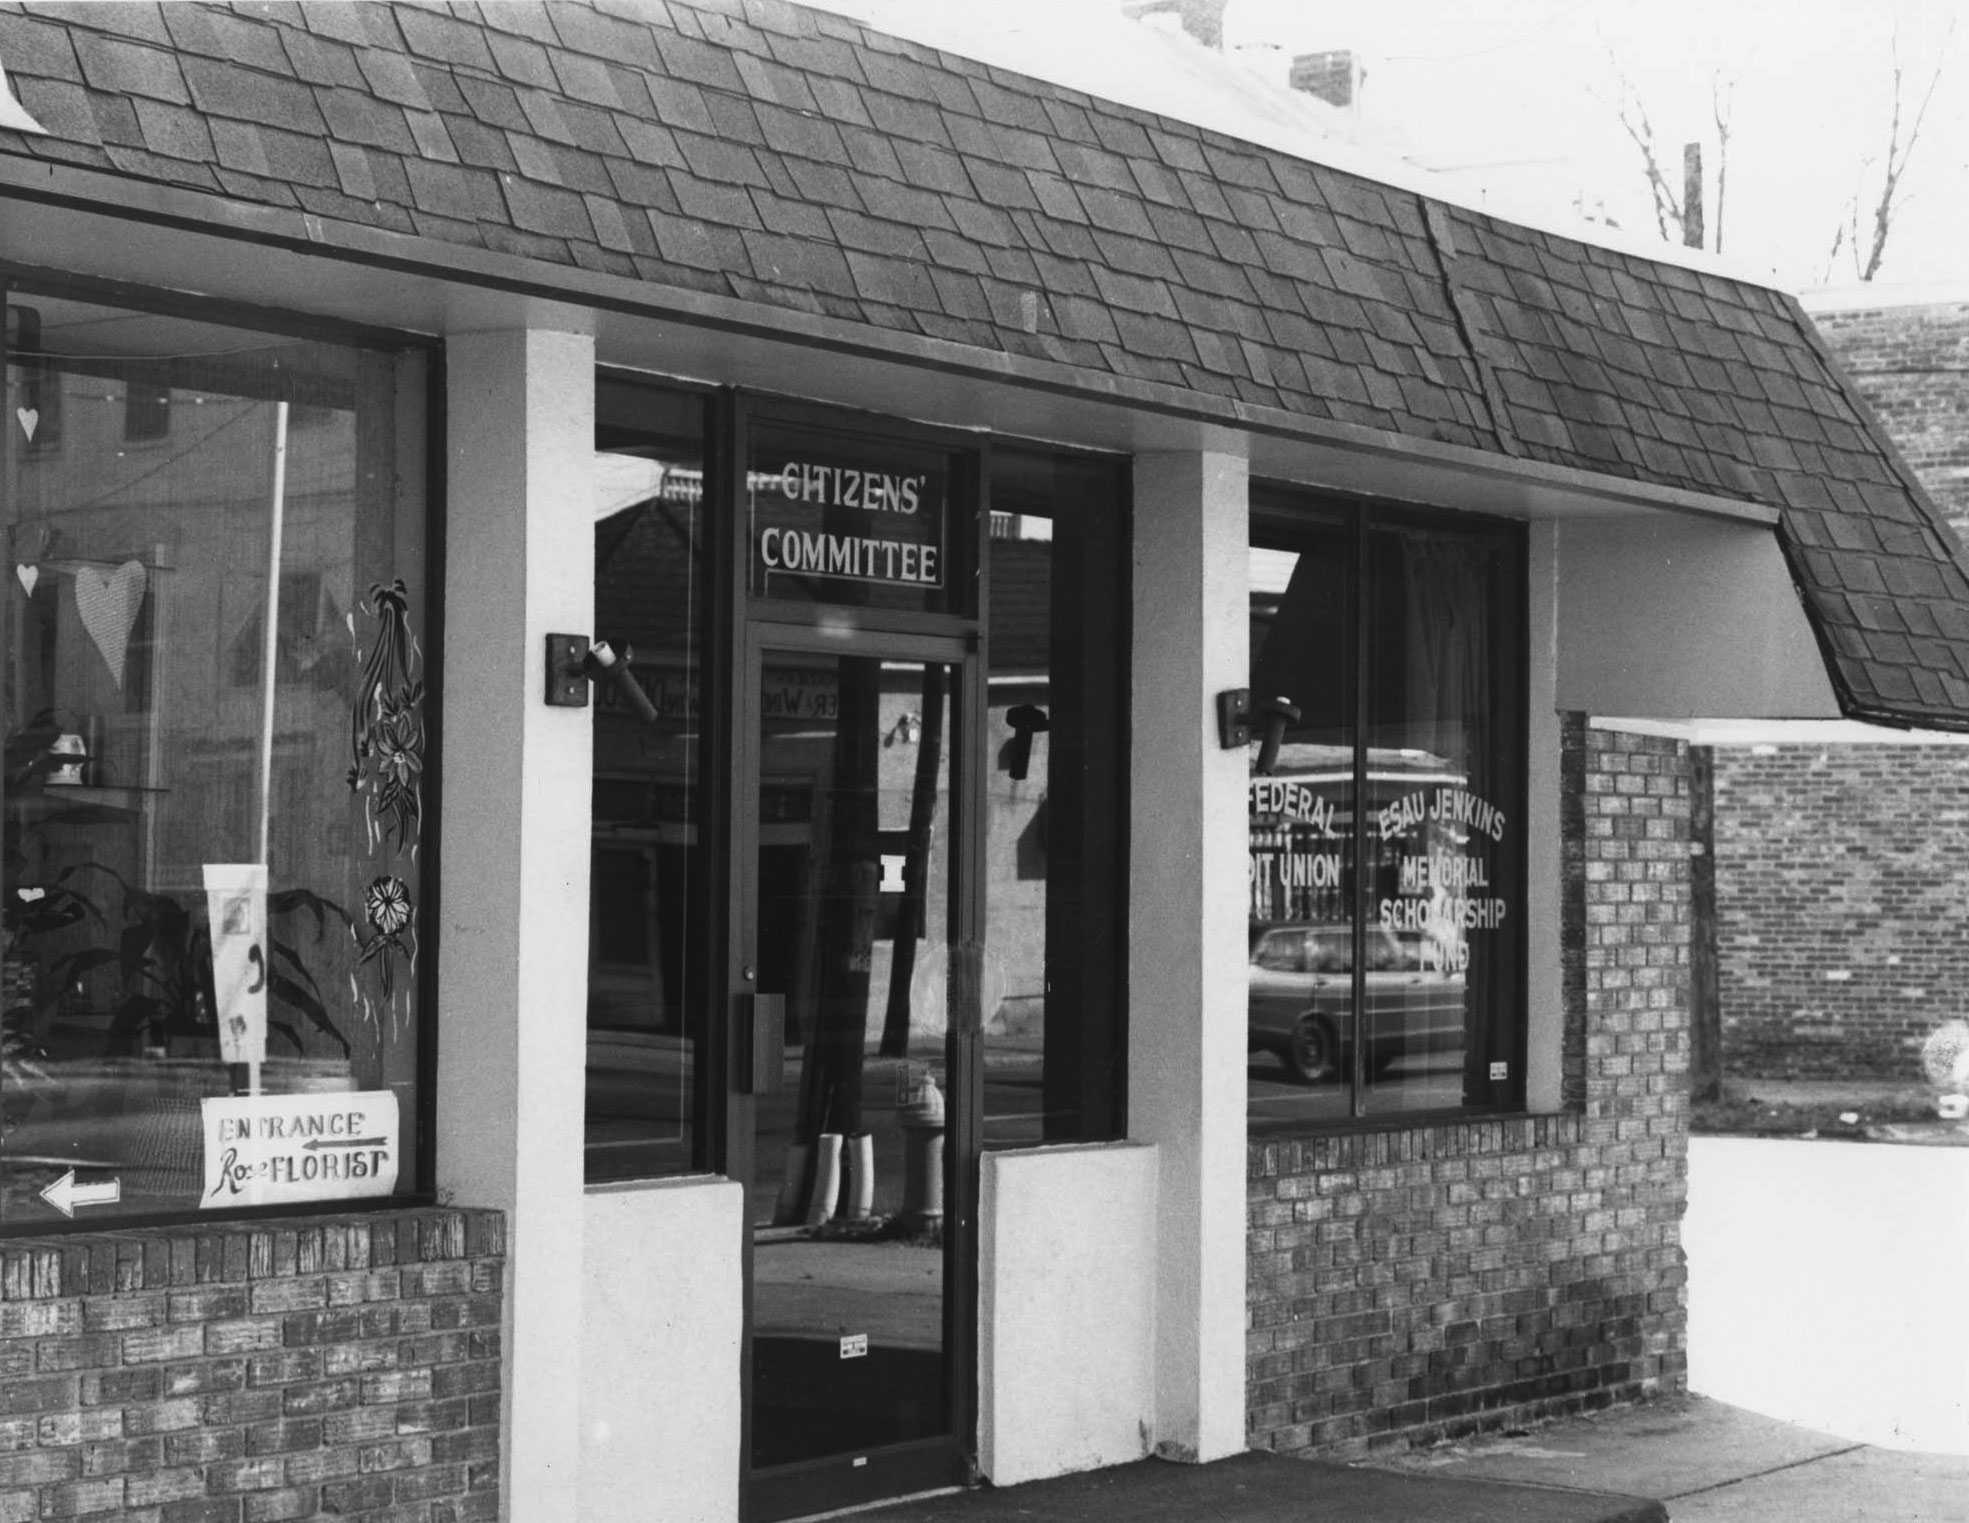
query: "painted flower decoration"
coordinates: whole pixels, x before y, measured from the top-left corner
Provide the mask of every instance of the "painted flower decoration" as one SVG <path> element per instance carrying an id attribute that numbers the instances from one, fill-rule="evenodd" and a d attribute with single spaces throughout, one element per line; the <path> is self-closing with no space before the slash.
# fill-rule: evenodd
<path id="1" fill-rule="evenodd" d="M 426 737 L 422 720 L 424 685 L 417 673 L 422 659 L 409 617 L 409 593 L 402 579 L 372 585 L 368 601 L 358 603 L 348 622 L 360 670 L 352 701 L 348 787 L 360 800 L 371 854 L 381 850 L 416 855 L 421 822 L 421 773 Z M 415 974 L 418 941 L 410 888 L 403 879 L 386 873 L 373 879 L 362 893 L 369 934 L 357 933 L 357 968 L 369 970 L 384 1006 L 394 1006 L 400 972 Z M 358 617 L 371 620 L 366 648 L 358 630 Z M 366 991 L 360 994 L 365 1011 L 375 1010 Z"/>
<path id="2" fill-rule="evenodd" d="M 410 787 L 421 770 L 422 735 L 415 695 L 406 693 L 401 704 L 379 697 L 377 718 L 372 728 L 371 740 L 380 772 L 386 784 L 401 789 Z"/>
<path id="3" fill-rule="evenodd" d="M 422 725 L 423 684 L 416 675 L 421 656 L 408 622 L 408 594 L 402 581 L 373 587 L 369 601 L 357 609 L 376 620 L 367 654 L 358 648 L 362 668 L 352 708 L 351 761 L 347 779 L 350 790 L 362 795 L 373 849 L 386 836 L 397 851 L 414 850 L 421 818 L 420 784 L 425 737 Z"/>
<path id="4" fill-rule="evenodd" d="M 411 916 L 411 903 L 408 888 L 400 878 L 384 874 L 373 880 L 364 891 L 364 908 L 368 923 L 384 938 L 395 938 L 408 926 Z"/>

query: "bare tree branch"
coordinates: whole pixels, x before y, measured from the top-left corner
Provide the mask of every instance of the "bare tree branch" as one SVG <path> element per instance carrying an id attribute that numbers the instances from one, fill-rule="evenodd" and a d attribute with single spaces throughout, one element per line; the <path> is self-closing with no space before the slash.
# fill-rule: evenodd
<path id="1" fill-rule="evenodd" d="M 1715 252 L 1722 253 L 1724 246 L 1724 221 L 1730 141 L 1736 82 L 1734 78 L 1725 79 L 1720 72 L 1714 72 L 1711 79 L 1712 114 L 1718 140 L 1715 206 L 1713 222 Z"/>
<path id="2" fill-rule="evenodd" d="M 1643 172 L 1651 194 L 1659 235 L 1665 240 L 1685 242 L 1698 237 L 1697 227 L 1702 223 L 1713 229 L 1713 246 L 1720 252 L 1724 233 L 1724 217 L 1736 80 L 1715 69 L 1711 75 L 1711 110 L 1717 138 L 1716 169 L 1716 202 L 1713 218 L 1704 218 L 1700 185 L 1690 185 L 1686 171 L 1688 144 L 1683 151 L 1682 194 L 1678 195 L 1675 181 L 1665 169 L 1652 122 L 1638 88 L 1625 72 L 1611 43 L 1606 45 L 1609 68 L 1617 93 L 1613 103 L 1616 117 L 1641 156 Z"/>
<path id="3" fill-rule="evenodd" d="M 1621 66 L 1610 46 L 1607 56 L 1619 94 L 1616 104 L 1617 118 L 1642 156 L 1644 173 L 1651 192 L 1658 230 L 1664 241 L 1669 240 L 1671 223 L 1679 240 L 1684 226 L 1684 210 L 1662 168 L 1655 144 L 1654 130 L 1638 91 Z"/>
<path id="4" fill-rule="evenodd" d="M 1824 280 L 1829 282 L 1843 257 L 1851 259 L 1855 276 L 1862 282 L 1874 280 L 1881 266 L 1897 215 L 1909 201 L 1905 188 L 1908 166 L 1946 67 L 1956 22 L 1951 20 L 1935 51 L 1936 62 L 1917 103 L 1909 113 L 1909 81 L 1894 37 L 1891 70 L 1892 96 L 1884 162 L 1867 156 L 1860 164 L 1854 194 L 1841 209 L 1826 258 Z M 1713 230 L 1712 246 L 1723 251 L 1737 79 L 1716 69 L 1711 72 L 1711 115 L 1716 137 L 1714 211 L 1704 219 L 1700 189 L 1684 172 L 1681 191 L 1666 170 L 1653 123 L 1637 86 L 1623 68 L 1615 48 L 1602 37 L 1615 94 L 1610 103 L 1620 125 L 1640 155 L 1660 237 L 1667 241 L 1685 241 L 1694 224 L 1706 221 Z M 1867 191 L 1878 163 L 1880 175 L 1877 197 Z M 1863 205 L 1869 227 L 1862 237 Z"/>
<path id="5" fill-rule="evenodd" d="M 1838 257 L 1847 240 L 1849 222 L 1856 222 L 1857 212 L 1857 196 L 1848 199 L 1835 226 L 1834 236 L 1826 257 L 1826 263 L 1819 284 L 1830 285 Z"/>
<path id="6" fill-rule="evenodd" d="M 1952 20 L 1939 48 L 1937 62 L 1903 143 L 1901 133 L 1904 71 L 1898 53 L 1898 32 L 1892 42 L 1892 76 L 1893 92 L 1887 148 L 1879 198 L 1873 209 L 1871 241 L 1867 257 L 1858 277 L 1863 283 L 1872 281 L 1880 268 L 1897 208 L 1896 197 L 1927 112 L 1945 68 L 1947 47 L 1955 28 Z"/>

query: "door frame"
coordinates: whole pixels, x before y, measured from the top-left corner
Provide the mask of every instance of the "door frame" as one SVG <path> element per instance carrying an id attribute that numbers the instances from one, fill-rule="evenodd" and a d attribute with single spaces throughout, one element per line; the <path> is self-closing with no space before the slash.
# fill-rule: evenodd
<path id="1" fill-rule="evenodd" d="M 737 1067 L 750 1059 L 745 971 L 756 937 L 757 800 L 760 777 L 760 687 L 767 651 L 945 662 L 956 678 L 949 713 L 950 841 L 949 934 L 954 964 L 967 961 L 973 976 L 954 976 L 946 1049 L 944 1328 L 947 1435 L 757 1471 L 751 1461 L 755 1415 L 753 1249 L 750 1213 L 741 1230 L 742 1333 L 739 1353 L 742 1415 L 738 1459 L 741 1520 L 761 1523 L 977 1481 L 978 1263 L 977 1201 L 983 1094 L 979 961 L 984 934 L 987 665 L 984 646 L 987 447 L 978 437 L 803 404 L 728 395 L 728 409 L 717 432 L 730 452 L 720 460 L 727 534 L 720 535 L 720 580 L 731 612 L 718 665 L 729 682 L 713 745 L 731 764 L 721 778 L 724 964 L 716 993 L 712 1082 L 719 1087 L 722 1173 L 744 1185 L 755 1167 L 756 1102 Z M 830 427 L 871 441 L 940 446 L 952 452 L 946 544 L 963 547 L 958 564 L 971 578 L 975 603 L 967 614 L 920 614 L 840 605 L 777 603 L 752 594 L 750 528 L 744 489 L 752 418 Z"/>
<path id="2" fill-rule="evenodd" d="M 741 1518 L 756 1523 L 970 1482 L 976 1474 L 976 1205 L 982 1083 L 977 981 L 953 976 L 945 1052 L 946 1092 L 943 1339 L 947 1435 L 759 1470 L 751 1462 L 755 1402 L 753 1240 L 749 1212 L 741 1236 L 743 1327 L 742 1339 Z M 757 937 L 758 792 L 761 780 L 760 691 L 767 660 L 773 653 L 818 654 L 943 663 L 953 672 L 955 692 L 949 709 L 951 798 L 948 932 L 955 961 L 980 942 L 983 880 L 981 769 L 971 758 L 985 686 L 981 656 L 962 638 L 859 631 L 848 634 L 754 619 L 748 622 L 737 651 L 728 918 L 732 931 L 725 974 L 726 1050 L 732 1055 L 727 1083 L 725 1173 L 745 1186 L 754 1174 L 757 1100 L 736 1069 L 749 1061 L 747 976 Z"/>

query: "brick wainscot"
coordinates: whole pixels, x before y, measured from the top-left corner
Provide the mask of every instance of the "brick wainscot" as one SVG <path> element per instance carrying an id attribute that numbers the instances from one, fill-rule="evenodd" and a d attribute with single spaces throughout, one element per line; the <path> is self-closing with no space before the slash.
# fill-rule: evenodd
<path id="1" fill-rule="evenodd" d="M 497 1517 L 504 1228 L 498 1213 L 430 1209 L 265 1222 L 170 1227 L 8 1242 L 0 1253 L 0 1523 L 60 1518 L 115 1518 L 124 1523 L 249 1523 L 358 1514 L 408 1523 L 460 1523 Z"/>
<path id="2" fill-rule="evenodd" d="M 1686 1198 L 1689 774 L 1685 743 L 1594 728 L 1569 715 L 1563 730 L 1565 1108 L 1554 1114 L 1332 1132 L 1254 1142 L 1249 1151 L 1248 1426 L 1253 1446 L 1349 1456 L 1380 1445 L 1417 1443 L 1683 1388 L 1686 1368 L 1685 1268 L 1678 1235 Z"/>

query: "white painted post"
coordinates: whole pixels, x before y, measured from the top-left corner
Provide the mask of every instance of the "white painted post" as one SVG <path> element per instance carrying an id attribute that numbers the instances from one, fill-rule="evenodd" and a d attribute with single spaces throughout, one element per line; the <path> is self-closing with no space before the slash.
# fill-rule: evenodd
<path id="1" fill-rule="evenodd" d="M 1158 1453 L 1203 1462 L 1244 1448 L 1247 811 L 1247 754 L 1219 749 L 1214 695 L 1248 683 L 1247 461 L 1232 453 L 1149 453 L 1136 458 L 1131 781 L 1129 1115 L 1130 1139 L 1157 1143 L 1160 1160 L 1156 1313 L 1156 1436 Z"/>
<path id="2" fill-rule="evenodd" d="M 593 341 L 588 335 L 510 330 L 455 335 L 447 343 L 448 421 L 441 930 L 439 965 L 437 1175 L 442 1200 L 508 1212 L 501 1515 L 521 1520 L 578 1516 L 586 962 L 589 879 L 592 710 L 544 705 L 546 634 L 590 632 L 593 608 Z"/>
<path id="3" fill-rule="evenodd" d="M 1561 725 L 1557 702 L 1559 531 L 1555 523 L 1533 523 L 1528 530 L 1528 772 L 1526 832 L 1527 854 L 1527 1041 L 1526 1105 L 1533 1113 L 1558 1111 L 1563 1104 L 1563 999 L 1561 925 L 1563 915 Z"/>

